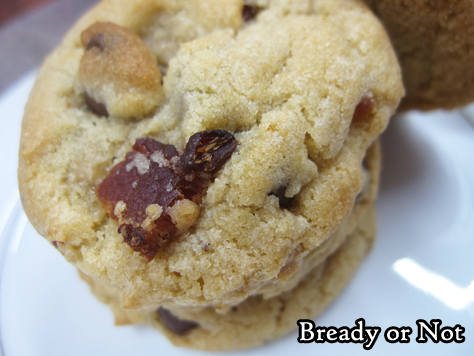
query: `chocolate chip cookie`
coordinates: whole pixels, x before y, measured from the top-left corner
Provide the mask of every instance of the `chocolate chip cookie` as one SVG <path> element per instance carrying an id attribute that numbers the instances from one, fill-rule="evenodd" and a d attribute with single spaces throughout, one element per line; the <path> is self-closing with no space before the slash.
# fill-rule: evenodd
<path id="1" fill-rule="evenodd" d="M 224 314 L 250 297 L 257 295 L 275 296 L 293 287 L 345 239 L 334 239 L 355 208 L 365 181 L 363 162 L 368 149 L 384 129 L 404 93 L 396 57 L 381 24 L 363 4 L 355 0 L 301 0 L 249 3 L 233 0 L 157 1 L 147 0 L 102 1 L 76 24 L 40 71 L 25 111 L 22 131 L 18 177 L 24 209 L 37 231 L 51 242 L 68 261 L 99 282 L 111 285 L 119 292 L 123 310 L 156 309 L 160 306 L 208 308 Z"/>
<path id="2" fill-rule="evenodd" d="M 225 314 L 218 313 L 212 308 L 179 307 L 170 310 L 162 307 L 155 310 L 143 311 L 125 311 L 121 309 L 118 289 L 102 284 L 84 274 L 80 275 L 90 286 L 93 293 L 103 302 L 111 306 L 117 324 L 149 324 L 165 334 L 175 345 L 211 351 L 233 350 L 257 346 L 267 341 L 278 338 L 295 329 L 297 320 L 312 318 L 321 312 L 340 292 L 350 280 L 357 268 L 371 248 L 375 232 L 375 218 L 373 205 L 365 213 L 354 232 L 345 238 L 343 244 L 326 259 L 316 266 L 293 288 L 277 296 L 267 299 L 260 295 L 251 297 L 231 309 Z"/>

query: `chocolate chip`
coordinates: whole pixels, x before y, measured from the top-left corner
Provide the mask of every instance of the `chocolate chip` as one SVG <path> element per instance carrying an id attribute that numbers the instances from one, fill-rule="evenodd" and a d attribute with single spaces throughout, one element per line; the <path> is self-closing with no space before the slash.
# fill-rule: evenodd
<path id="1" fill-rule="evenodd" d="M 258 7 L 254 6 L 244 5 L 243 9 L 242 10 L 242 17 L 245 22 L 248 22 L 254 19 L 260 11 L 260 10 Z"/>
<path id="2" fill-rule="evenodd" d="M 183 320 L 174 315 L 168 310 L 160 306 L 158 310 L 157 310 L 160 320 L 168 330 L 180 336 L 185 334 L 189 331 L 199 326 L 196 322 L 187 320 Z"/>
<path id="3" fill-rule="evenodd" d="M 97 48 L 102 51 L 106 48 L 106 42 L 103 34 L 101 33 L 97 33 L 99 34 L 94 34 L 90 39 L 86 46 L 86 49 L 87 51 L 94 47 Z"/>
<path id="4" fill-rule="evenodd" d="M 279 200 L 279 204 L 280 208 L 289 209 L 294 199 L 295 198 L 291 198 L 285 197 L 286 186 L 282 185 L 276 189 L 271 192 L 270 195 L 275 195 Z"/>
<path id="5" fill-rule="evenodd" d="M 109 114 L 105 105 L 97 102 L 92 98 L 85 92 L 84 94 L 85 102 L 94 113 L 100 116 L 109 117 Z"/>

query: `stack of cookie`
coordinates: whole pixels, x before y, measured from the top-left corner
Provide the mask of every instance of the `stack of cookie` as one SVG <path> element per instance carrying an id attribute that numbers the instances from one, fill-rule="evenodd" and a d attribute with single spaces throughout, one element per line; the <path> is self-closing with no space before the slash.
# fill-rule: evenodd
<path id="1" fill-rule="evenodd" d="M 205 350 L 228 350 L 254 346 L 280 336 L 295 328 L 297 319 L 314 317 L 343 289 L 371 247 L 375 231 L 373 206 L 378 184 L 380 157 L 377 140 L 403 95 L 399 66 L 385 31 L 369 10 L 357 0 L 294 0 L 242 2 L 238 0 L 117 0 L 102 2 L 79 21 L 42 67 L 25 111 L 20 150 L 19 179 L 23 205 L 31 222 L 80 272 L 98 298 L 111 306 L 118 324 L 147 323 L 159 329 L 176 344 Z"/>

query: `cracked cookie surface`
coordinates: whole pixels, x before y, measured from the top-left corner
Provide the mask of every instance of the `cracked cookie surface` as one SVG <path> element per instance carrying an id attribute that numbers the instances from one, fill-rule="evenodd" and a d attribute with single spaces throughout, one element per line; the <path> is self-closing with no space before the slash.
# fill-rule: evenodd
<path id="1" fill-rule="evenodd" d="M 287 268 L 293 261 L 315 253 L 349 215 L 364 182 L 362 163 L 368 148 L 385 127 L 403 94 L 399 68 L 389 42 L 380 24 L 363 4 L 356 0 L 272 1 L 264 4 L 250 21 L 242 21 L 243 2 L 237 1 L 180 1 L 123 0 L 103 2 L 78 22 L 41 70 L 26 109 L 21 140 L 19 178 L 22 202 L 30 220 L 37 230 L 57 247 L 67 260 L 98 280 L 114 285 L 122 292 L 122 306 L 126 309 L 153 308 L 165 303 L 200 307 L 209 306 L 223 311 L 262 290 L 269 294 L 279 293 L 271 285 L 298 275 L 298 268 Z M 229 160 L 215 176 L 200 204 L 200 211 L 195 223 L 175 240 L 163 247 L 150 262 L 123 242 L 117 222 L 108 216 L 96 197 L 95 190 L 115 165 L 123 160 L 138 137 L 149 137 L 182 150 L 191 135 L 206 130 L 225 130 L 232 133 L 240 144 Z M 85 51 L 80 41 L 81 33 L 96 22 L 111 22 L 133 31 L 153 53 L 164 80 L 158 105 L 145 115 L 130 118 L 117 115 L 111 110 L 108 117 L 98 115 L 89 108 L 79 70 Z"/>

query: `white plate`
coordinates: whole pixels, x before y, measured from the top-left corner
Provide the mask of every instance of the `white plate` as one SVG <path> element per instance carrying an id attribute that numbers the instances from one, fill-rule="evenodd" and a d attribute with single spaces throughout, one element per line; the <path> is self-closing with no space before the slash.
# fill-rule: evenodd
<path id="1" fill-rule="evenodd" d="M 474 129 L 458 112 L 433 112 L 428 114 L 412 113 L 394 118 L 383 139 L 384 159 L 383 182 L 378 202 L 379 225 L 378 240 L 373 251 L 342 295 L 316 320 L 317 326 L 354 326 L 356 318 L 364 318 L 367 326 L 380 326 L 382 332 L 371 351 L 364 350 L 361 344 L 298 344 L 296 332 L 260 348 L 226 355 L 242 354 L 251 355 L 264 354 L 285 355 L 290 352 L 312 355 L 365 355 L 369 352 L 378 355 L 474 355 Z M 176 355 L 203 355 L 207 353 L 175 348 L 162 336 L 149 327 L 115 327 L 110 309 L 95 300 L 72 267 L 38 235 L 27 221 L 18 198 L 16 175 L 18 143 L 22 110 L 33 81 L 34 73 L 30 73 L 0 99 L 0 159 L 2 166 L 0 181 L 0 329 L 4 356 L 145 355 L 157 354 Z M 459 324 L 465 328 L 465 343 L 416 343 L 417 319 L 442 319 L 442 327 Z M 390 326 L 410 326 L 414 331 L 408 344 L 391 344 L 384 340 L 383 333 Z M 467 109 L 461 114 L 474 117 L 473 109 Z"/>

